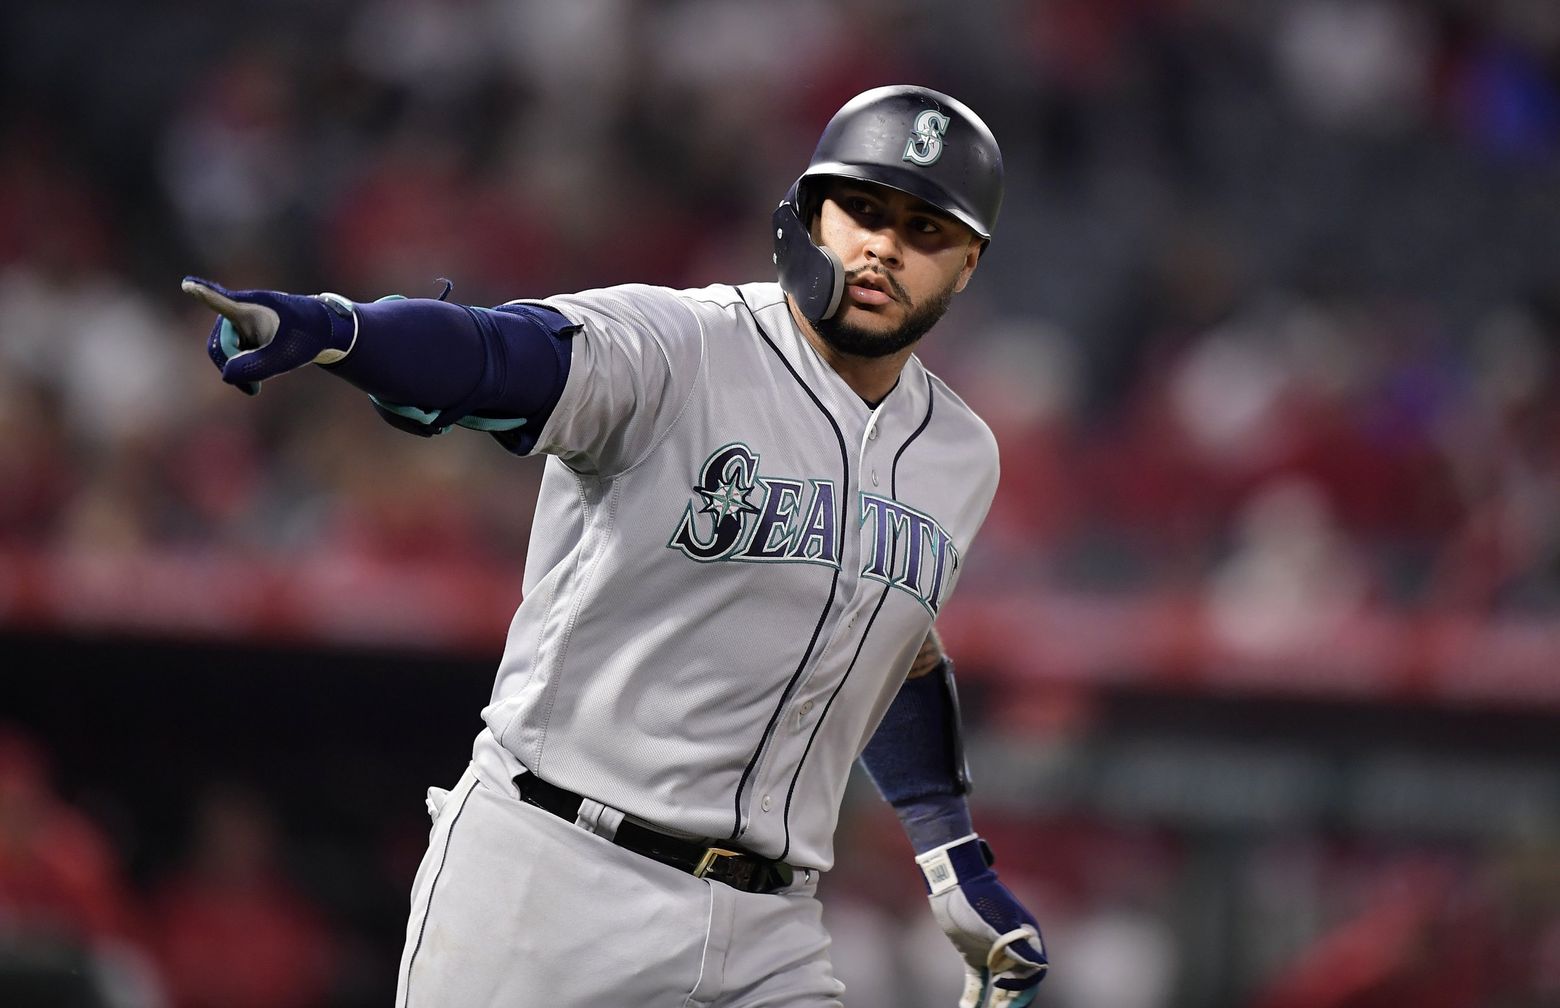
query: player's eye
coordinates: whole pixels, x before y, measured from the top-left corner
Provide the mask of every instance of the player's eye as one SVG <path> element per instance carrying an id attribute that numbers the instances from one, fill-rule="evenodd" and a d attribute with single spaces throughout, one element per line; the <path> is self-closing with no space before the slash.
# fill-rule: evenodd
<path id="1" fill-rule="evenodd" d="M 926 235 L 933 235 L 938 234 L 941 230 L 940 224 L 930 218 L 922 217 L 911 218 L 909 225 L 912 230 L 918 233 Z"/>
<path id="2" fill-rule="evenodd" d="M 847 211 L 856 216 L 870 216 L 876 213 L 876 207 L 871 201 L 864 197 L 858 196 L 847 196 L 844 201 Z"/>

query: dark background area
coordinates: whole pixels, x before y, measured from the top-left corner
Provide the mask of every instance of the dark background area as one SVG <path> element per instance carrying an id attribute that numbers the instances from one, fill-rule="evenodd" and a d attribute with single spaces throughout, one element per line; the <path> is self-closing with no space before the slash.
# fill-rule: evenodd
<path id="1" fill-rule="evenodd" d="M 1372 702 L 1304 700 L 1127 687 L 1094 692 L 1087 734 L 1064 744 L 1043 733 L 980 732 L 1013 712 L 1000 682 L 976 673 L 964 689 L 979 818 L 1024 879 L 1085 880 L 1123 856 L 1166 873 L 1181 896 L 1167 909 L 1183 942 L 1213 953 L 1204 961 L 1184 964 L 1178 981 L 1184 1003 L 1238 1003 L 1243 977 L 1262 968 L 1239 921 L 1253 912 L 1251 891 L 1240 875 L 1264 867 L 1274 845 L 1317 845 L 1345 863 L 1391 864 L 1404 857 L 1450 863 L 1489 859 L 1491 849 L 1521 852 L 1560 809 L 1553 771 L 1560 758 L 1560 735 L 1547 711 L 1476 711 Z M 0 663 L 36 674 L 5 676 L 0 703 L 9 720 L 50 743 L 58 793 L 112 835 L 128 891 L 151 895 L 190 860 L 197 811 L 208 796 L 235 792 L 261 797 L 286 839 L 280 869 L 313 903 L 341 949 L 328 994 L 331 1005 L 383 1004 L 392 994 L 406 899 L 428 827 L 420 795 L 459 777 L 491 680 L 493 655 L 211 642 L 108 634 L 77 636 L 12 632 L 0 636 Z M 888 884 L 888 907 L 917 892 L 908 852 L 865 782 L 855 781 L 842 828 L 842 865 L 824 893 L 847 903 Z M 1541 906 L 1551 905 L 1549 854 L 1511 868 Z M 888 867 L 870 852 L 894 855 Z"/>

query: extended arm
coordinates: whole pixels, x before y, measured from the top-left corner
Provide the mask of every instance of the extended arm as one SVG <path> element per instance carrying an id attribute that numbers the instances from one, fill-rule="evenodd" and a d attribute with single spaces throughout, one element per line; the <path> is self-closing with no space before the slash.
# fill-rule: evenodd
<path id="1" fill-rule="evenodd" d="M 475 308 L 436 300 L 396 298 L 358 305 L 336 295 L 303 296 L 271 291 L 232 291 L 193 277 L 184 280 L 183 289 L 220 314 L 208 341 L 208 352 L 226 381 L 254 395 L 263 380 L 313 361 L 369 393 L 382 415 L 396 426 L 420 434 L 436 434 L 457 423 L 491 432 L 511 450 L 528 451 L 560 396 L 569 371 L 572 325 L 558 312 L 538 305 L 507 305 L 497 309 Z"/>
<path id="2" fill-rule="evenodd" d="M 907 678 L 862 755 L 861 762 L 885 799 L 894 807 L 917 854 L 935 918 L 965 960 L 968 970 L 961 1008 L 1015 1008 L 1030 1004 L 1048 966 L 1036 920 L 997 878 L 989 846 L 975 834 L 966 797 L 970 783 L 962 746 L 960 721 L 952 667 L 934 631 L 929 634 Z"/>

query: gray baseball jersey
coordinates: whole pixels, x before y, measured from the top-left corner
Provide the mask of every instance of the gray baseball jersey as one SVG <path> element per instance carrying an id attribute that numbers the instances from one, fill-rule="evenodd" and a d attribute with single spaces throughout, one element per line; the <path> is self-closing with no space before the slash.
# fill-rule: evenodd
<path id="1" fill-rule="evenodd" d="M 913 356 L 890 395 L 871 409 L 818 354 L 795 326 L 778 283 L 681 291 L 634 285 L 550 298 L 546 302 L 580 325 L 566 387 L 536 446 L 547 459 L 524 581 L 524 600 L 514 618 L 474 758 L 498 780 L 525 769 L 659 828 L 734 841 L 757 853 L 820 870 L 832 865 L 832 836 L 849 771 L 901 684 L 932 622 L 952 591 L 998 483 L 997 448 L 989 428 Z"/>

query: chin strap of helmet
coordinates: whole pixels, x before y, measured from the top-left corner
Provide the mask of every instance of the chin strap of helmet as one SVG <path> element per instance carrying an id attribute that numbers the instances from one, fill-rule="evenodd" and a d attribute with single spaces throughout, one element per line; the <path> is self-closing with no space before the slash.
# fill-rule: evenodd
<path id="1" fill-rule="evenodd" d="M 798 184 L 793 186 L 772 215 L 775 245 L 774 259 L 783 289 L 793 298 L 804 316 L 812 323 L 828 319 L 837 311 L 844 291 L 844 272 L 842 264 L 832 252 L 814 243 L 801 216 Z"/>

